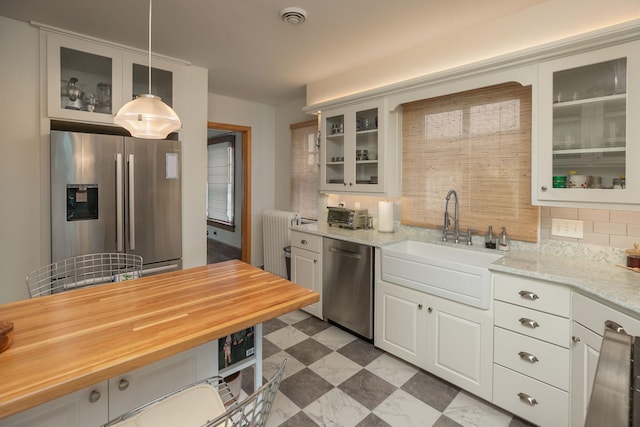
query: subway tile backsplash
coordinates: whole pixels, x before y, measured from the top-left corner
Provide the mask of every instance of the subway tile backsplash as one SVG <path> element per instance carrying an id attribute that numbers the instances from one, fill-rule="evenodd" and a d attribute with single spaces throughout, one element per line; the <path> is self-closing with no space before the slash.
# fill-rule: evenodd
<path id="1" fill-rule="evenodd" d="M 630 211 L 615 211 L 595 209 L 547 207 L 542 207 L 540 211 L 540 241 L 546 240 L 588 244 L 611 248 L 632 248 L 634 243 L 640 243 L 640 212 Z M 361 208 L 367 208 L 374 221 L 374 225 L 377 225 L 378 200 L 388 200 L 394 202 L 394 223 L 399 224 L 401 207 L 400 198 L 388 198 L 329 194 L 324 196 L 322 202 L 324 210 L 320 217 L 320 221 L 326 221 L 326 205 L 334 206 L 341 202 L 345 203 L 346 207 L 353 209 L 358 202 Z M 551 226 L 553 218 L 577 220 L 583 221 L 583 238 L 581 239 L 551 236 Z"/>
<path id="2" fill-rule="evenodd" d="M 581 243 L 617 248 L 631 248 L 635 242 L 640 243 L 640 212 L 628 211 L 616 211 L 592 209 L 570 208 L 541 207 L 540 238 L 545 239 Z M 551 235 L 551 218 L 579 220 L 583 221 L 583 228 L 584 234 L 582 239 L 560 237 Z"/>

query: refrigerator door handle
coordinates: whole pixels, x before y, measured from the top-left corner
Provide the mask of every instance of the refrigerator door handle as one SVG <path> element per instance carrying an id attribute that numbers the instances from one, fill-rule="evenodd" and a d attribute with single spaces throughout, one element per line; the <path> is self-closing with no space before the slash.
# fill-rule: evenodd
<path id="1" fill-rule="evenodd" d="M 123 252 L 123 205 L 123 163 L 122 153 L 117 153 L 116 156 L 116 252 Z"/>
<path id="2" fill-rule="evenodd" d="M 129 184 L 128 188 L 129 194 L 129 250 L 135 250 L 135 194 L 134 187 L 135 183 L 134 179 L 135 175 L 134 158 L 134 154 L 129 154 Z"/>

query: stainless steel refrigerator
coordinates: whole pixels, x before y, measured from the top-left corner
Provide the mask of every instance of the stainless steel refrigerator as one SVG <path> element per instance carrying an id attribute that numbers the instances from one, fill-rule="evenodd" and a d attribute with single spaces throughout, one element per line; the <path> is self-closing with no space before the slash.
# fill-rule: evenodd
<path id="1" fill-rule="evenodd" d="M 105 252 L 121 252 L 139 255 L 143 258 L 143 275 L 147 275 L 181 268 L 181 207 L 180 142 L 169 140 L 150 140 L 119 136 L 53 130 L 51 134 L 51 162 L 52 262 L 78 255 Z"/>

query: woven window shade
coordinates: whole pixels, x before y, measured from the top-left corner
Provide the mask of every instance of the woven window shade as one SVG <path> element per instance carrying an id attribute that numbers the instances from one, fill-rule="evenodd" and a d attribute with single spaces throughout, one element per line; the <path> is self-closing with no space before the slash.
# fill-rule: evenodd
<path id="1" fill-rule="evenodd" d="M 316 121 L 311 121 L 298 124 L 291 125 L 291 210 L 300 214 L 302 218 L 318 220 L 319 171 L 319 156 L 317 142 L 318 127 Z"/>
<path id="2" fill-rule="evenodd" d="M 442 228 L 445 205 L 445 197 L 450 188 L 457 191 L 460 202 L 460 230 L 471 229 L 483 235 L 490 224 L 497 233 L 503 225 L 512 239 L 533 242 L 537 241 L 539 217 L 539 208 L 531 205 L 531 87 L 509 83 L 451 95 L 403 104 L 402 195 L 401 223 L 408 225 L 430 228 Z M 448 208 L 453 216 L 453 198 Z"/>

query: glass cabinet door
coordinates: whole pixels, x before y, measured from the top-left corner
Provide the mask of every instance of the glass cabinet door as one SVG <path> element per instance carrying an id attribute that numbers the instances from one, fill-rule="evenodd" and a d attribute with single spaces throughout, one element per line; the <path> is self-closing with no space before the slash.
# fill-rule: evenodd
<path id="1" fill-rule="evenodd" d="M 566 176 L 564 187 L 560 178 L 555 180 L 555 188 L 612 189 L 621 189 L 620 179 L 626 176 L 626 96 L 627 58 L 618 58 L 612 60 L 553 73 L 553 176 Z"/>
<path id="2" fill-rule="evenodd" d="M 632 78 L 640 66 L 638 54 L 639 42 L 634 42 L 567 57 L 544 63 L 539 66 L 539 91 L 537 197 L 539 201 L 587 202 L 595 206 L 601 203 L 622 205 L 640 203 L 640 189 L 639 174 L 633 166 L 637 163 L 640 152 L 636 144 L 632 143 L 639 133 L 639 126 L 631 119 L 638 110 L 638 82 Z"/>
<path id="3" fill-rule="evenodd" d="M 99 44 L 55 34 L 47 34 L 48 90 L 48 108 L 50 117 L 100 122 L 111 123 L 113 114 L 121 103 L 121 53 L 116 49 Z"/>
<path id="4" fill-rule="evenodd" d="M 378 185 L 378 143 L 379 139 L 378 122 L 378 108 L 372 108 L 366 110 L 356 111 L 355 118 L 356 133 L 355 142 L 355 179 L 357 185 Z"/>
<path id="5" fill-rule="evenodd" d="M 341 186 L 346 185 L 345 176 L 345 118 L 344 114 L 338 114 L 326 118 L 325 123 L 325 148 L 324 152 L 325 170 L 324 184 L 332 184 Z"/>

